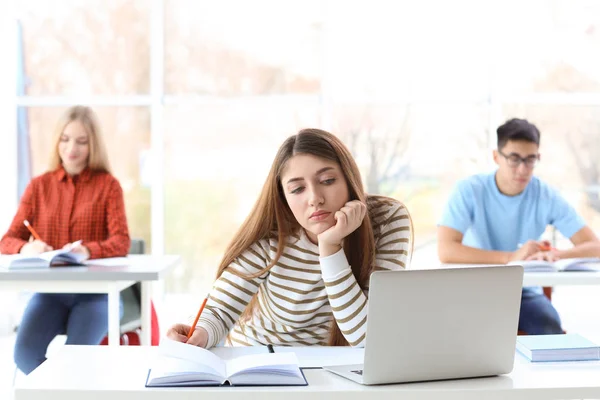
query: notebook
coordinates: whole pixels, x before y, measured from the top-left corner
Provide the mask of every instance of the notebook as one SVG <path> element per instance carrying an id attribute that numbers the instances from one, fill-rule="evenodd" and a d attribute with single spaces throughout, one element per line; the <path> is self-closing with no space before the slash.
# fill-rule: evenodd
<path id="1" fill-rule="evenodd" d="M 537 260 L 517 261 L 508 263 L 514 265 L 522 265 L 526 273 L 527 272 L 549 272 L 572 271 L 600 271 L 600 258 L 592 257 L 587 258 L 575 258 L 561 259 L 554 262 L 550 262 L 541 260 Z"/>
<path id="2" fill-rule="evenodd" d="M 530 335 L 518 336 L 516 345 L 516 349 L 527 358 L 533 362 L 556 361 L 575 361 L 596 360 L 600 360 L 600 347 L 589 340 L 577 334 L 559 334 L 555 335 Z"/>
<path id="3" fill-rule="evenodd" d="M 269 353 L 266 347 L 262 353 L 244 355 L 227 359 L 220 357 L 213 351 L 163 338 L 160 344 L 157 357 L 153 360 L 146 381 L 146 387 L 195 386 L 304 386 L 308 384 L 298 364 L 298 359 L 294 353 Z"/>
<path id="4" fill-rule="evenodd" d="M 71 252 L 70 248 L 66 249 L 62 249 L 46 252 L 36 255 L 25 255 L 21 254 L 9 255 L 0 255 L 0 267 L 15 270 L 24 269 L 47 268 L 51 266 L 66 265 L 84 265 L 83 262 L 85 258 L 85 254 Z"/>

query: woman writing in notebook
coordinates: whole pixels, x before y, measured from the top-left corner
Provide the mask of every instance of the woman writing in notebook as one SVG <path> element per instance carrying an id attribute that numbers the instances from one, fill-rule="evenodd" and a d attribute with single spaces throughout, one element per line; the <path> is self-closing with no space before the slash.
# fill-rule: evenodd
<path id="1" fill-rule="evenodd" d="M 69 109 L 59 121 L 52 144 L 52 151 L 49 171 L 31 180 L 22 197 L 18 210 L 7 232 L 0 241 L 0 254 L 15 254 L 19 253 L 33 255 L 54 249 L 72 247 L 71 251 L 83 254 L 85 258 L 98 258 L 123 256 L 128 253 L 130 242 L 124 207 L 123 192 L 116 178 L 111 175 L 104 143 L 93 111 L 88 107 L 76 106 Z M 67 334 L 67 344 L 98 344 L 106 334 L 108 326 L 107 301 L 106 294 L 55 294 L 35 293 L 28 303 L 18 330 L 14 354 L 15 362 L 20 370 L 28 374 L 44 361 L 47 347 L 57 334 Z M 31 232 L 35 232 L 34 241 Z M 25 224 L 28 220 L 29 229 Z"/>
<path id="2" fill-rule="evenodd" d="M 390 198 L 365 195 L 359 171 L 349 151 L 339 139 L 327 132 L 315 129 L 305 129 L 287 139 L 279 149 L 261 193 L 253 209 L 231 242 L 218 269 L 218 276 L 197 325 L 175 324 L 167 334 L 172 339 L 207 348 L 217 345 L 227 336 L 227 345 L 364 345 L 366 328 L 368 283 L 372 271 L 401 269 L 407 266 L 412 234 L 409 214 L 401 203 Z"/>

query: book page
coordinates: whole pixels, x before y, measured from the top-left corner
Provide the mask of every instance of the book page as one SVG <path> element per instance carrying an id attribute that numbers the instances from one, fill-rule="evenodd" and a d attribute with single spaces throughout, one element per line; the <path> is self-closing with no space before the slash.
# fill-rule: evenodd
<path id="1" fill-rule="evenodd" d="M 551 272 L 558 271 L 558 268 L 554 264 L 547 261 L 539 260 L 524 260 L 520 261 L 512 261 L 506 265 L 521 265 L 524 269 L 525 272 Z"/>
<path id="2" fill-rule="evenodd" d="M 559 270 L 572 271 L 600 271 L 600 259 L 593 257 L 589 257 L 585 258 L 574 258 L 562 259 L 558 260 L 554 263 Z"/>
<path id="3" fill-rule="evenodd" d="M 59 250 L 55 250 L 42 253 L 37 256 L 42 259 L 47 261 L 49 263 L 56 257 L 60 255 L 68 252 L 68 250 L 64 249 L 57 249 Z"/>
<path id="4" fill-rule="evenodd" d="M 78 264 L 82 264 L 86 254 L 80 253 L 75 253 L 70 251 L 70 249 L 64 249 L 61 251 L 51 259 L 52 263 L 57 263 Z"/>
<path id="5" fill-rule="evenodd" d="M 17 269 L 40 268 L 46 268 L 50 265 L 47 261 L 42 259 L 37 256 L 24 255 L 18 254 L 12 255 L 0 255 L 0 267 L 11 269 Z"/>
<path id="6" fill-rule="evenodd" d="M 201 365 L 189 360 L 161 355 L 155 358 L 151 365 L 147 383 L 152 386 L 190 384 L 199 384 L 203 382 L 207 383 L 220 384 L 223 382 L 224 378 L 221 374 L 205 365 Z"/>
<path id="7" fill-rule="evenodd" d="M 241 373 L 255 372 L 270 372 L 274 374 L 291 375 L 295 375 L 295 371 L 299 371 L 297 356 L 293 353 L 269 353 L 265 354 L 247 355 L 232 359 L 226 362 L 227 377 L 231 377 Z"/>
<path id="8" fill-rule="evenodd" d="M 195 371 L 189 371 L 192 372 L 211 372 L 224 378 L 227 377 L 225 363 L 221 359 L 210 351 L 200 347 L 178 342 L 165 338 L 163 338 L 158 346 L 160 358 L 165 358 L 165 357 L 183 360 L 196 364 Z"/>

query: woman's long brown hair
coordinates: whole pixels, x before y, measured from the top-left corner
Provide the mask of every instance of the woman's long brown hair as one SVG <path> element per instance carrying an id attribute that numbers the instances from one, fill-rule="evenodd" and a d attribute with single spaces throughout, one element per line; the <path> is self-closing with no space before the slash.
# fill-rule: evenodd
<path id="1" fill-rule="evenodd" d="M 218 268 L 217 277 L 221 276 L 228 266 L 254 243 L 262 239 L 269 238 L 276 235 L 278 242 L 276 255 L 270 264 L 262 271 L 244 278 L 260 276 L 271 269 L 279 260 L 287 242 L 287 238 L 297 232 L 301 228 L 286 202 L 281 181 L 281 174 L 288 160 L 297 154 L 308 154 L 338 163 L 343 173 L 348 186 L 350 200 L 359 200 L 366 205 L 367 197 L 364 191 L 359 170 L 350 152 L 338 138 L 328 132 L 317 129 L 304 129 L 286 140 L 279 149 L 259 197 L 252 210 L 230 243 Z M 367 212 L 362 224 L 344 240 L 344 250 L 353 273 L 361 289 L 365 289 L 374 266 L 375 250 L 374 235 L 369 214 Z M 329 345 L 340 346 L 349 345 L 337 324 L 333 323 L 330 330 Z M 242 321 L 251 316 L 257 301 L 256 295 L 251 301 L 242 316 Z M 235 269 L 230 269 L 230 273 L 235 273 Z"/>

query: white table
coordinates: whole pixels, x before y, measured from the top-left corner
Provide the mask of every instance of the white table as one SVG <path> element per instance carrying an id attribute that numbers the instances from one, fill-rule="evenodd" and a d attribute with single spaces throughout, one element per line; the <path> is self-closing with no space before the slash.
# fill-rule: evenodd
<path id="1" fill-rule="evenodd" d="M 528 272 L 524 274 L 523 282 L 523 286 L 547 286 L 570 285 L 600 285 L 600 272 L 578 272 L 573 271 L 569 272 Z"/>
<path id="2" fill-rule="evenodd" d="M 571 271 L 567 272 L 524 272 L 523 286 L 548 286 L 571 285 L 600 285 L 600 272 L 584 272 Z M 422 269 L 439 268 L 454 268 L 473 267 L 490 265 L 492 264 L 442 264 L 431 267 Z"/>
<path id="3" fill-rule="evenodd" d="M 313 400 L 428 399 L 466 400 L 547 399 L 600 398 L 600 362 L 585 362 L 533 364 L 517 355 L 513 372 L 505 376 L 432 382 L 374 386 L 363 386 L 319 369 L 303 370 L 310 385 L 299 387 L 262 387 L 160 388 L 144 388 L 148 364 L 158 348 L 150 347 L 63 346 L 60 351 L 23 380 L 15 390 L 15 400 L 172 400 L 192 400 L 203 399 L 236 400 L 243 398 L 302 400 L 309 399 Z"/>
<path id="4" fill-rule="evenodd" d="M 47 293 L 106 293 L 108 297 L 108 335 L 109 345 L 120 345 L 119 330 L 120 314 L 119 299 L 120 291 L 136 283 L 141 281 L 141 318 L 142 330 L 141 345 L 150 345 L 151 317 L 151 283 L 161 279 L 179 262 L 180 256 L 174 256 L 128 255 L 129 265 L 123 266 L 110 266 L 64 267 L 24 270 L 19 271 L 0 269 L 0 290 L 11 290 Z"/>

